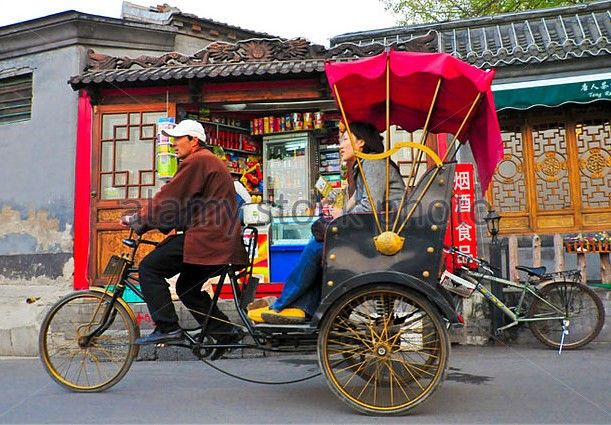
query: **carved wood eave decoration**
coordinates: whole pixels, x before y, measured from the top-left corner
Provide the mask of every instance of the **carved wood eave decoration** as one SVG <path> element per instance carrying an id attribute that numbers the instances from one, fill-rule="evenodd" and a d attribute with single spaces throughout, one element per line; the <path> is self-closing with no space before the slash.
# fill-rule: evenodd
<path id="1" fill-rule="evenodd" d="M 302 38 L 289 40 L 275 39 L 253 39 L 240 41 L 235 43 L 219 42 L 212 43 L 203 49 L 190 56 L 175 52 L 167 53 L 157 57 L 153 56 L 143 55 L 136 58 L 124 57 L 115 57 L 88 50 L 88 62 L 85 71 L 113 70 L 138 68 L 154 68 L 170 66 L 197 66 L 219 64 L 311 60 L 340 59 L 353 59 L 370 56 L 381 53 L 386 47 L 402 51 L 436 52 L 437 42 L 437 32 L 431 31 L 426 35 L 406 42 L 394 43 L 388 45 L 378 44 L 371 44 L 363 47 L 353 43 L 344 43 L 328 49 L 321 45 L 313 44 Z"/>

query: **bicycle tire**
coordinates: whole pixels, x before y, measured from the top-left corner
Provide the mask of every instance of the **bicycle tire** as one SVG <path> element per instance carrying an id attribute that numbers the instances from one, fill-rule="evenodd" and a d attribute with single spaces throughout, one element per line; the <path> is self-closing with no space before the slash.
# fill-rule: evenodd
<path id="1" fill-rule="evenodd" d="M 568 332 L 563 341 L 562 348 L 568 350 L 581 348 L 589 343 L 598 335 L 604 324 L 604 308 L 602 302 L 598 296 L 592 289 L 581 283 L 565 281 L 547 283 L 540 291 L 540 296 L 564 312 L 565 318 L 568 322 Z M 551 348 L 559 349 L 563 332 L 562 320 L 544 320 L 530 322 L 530 330 L 539 341 Z M 529 318 L 544 317 L 548 315 L 559 315 L 539 298 L 535 298 L 529 309 Z"/>
<path id="2" fill-rule="evenodd" d="M 129 369 L 138 352 L 139 346 L 132 344 L 139 335 L 139 329 L 131 311 L 119 301 L 115 302 L 110 313 L 112 320 L 100 335 L 93 337 L 88 343 L 86 335 L 98 328 L 105 311 L 113 297 L 107 293 L 95 290 L 88 290 L 70 293 L 54 304 L 44 318 L 39 335 L 39 354 L 44 367 L 53 380 L 65 388 L 75 392 L 98 392 L 108 389 L 120 381 Z"/>
<path id="3" fill-rule="evenodd" d="M 321 369 L 332 392 L 351 407 L 363 413 L 377 415 L 397 415 L 404 414 L 424 401 L 439 387 L 445 375 L 449 361 L 450 346 L 447 330 L 437 310 L 426 300 L 412 291 L 390 285 L 371 285 L 347 294 L 335 303 L 326 315 L 320 330 L 318 341 L 318 358 Z M 374 306 L 383 305 L 382 309 Z"/>

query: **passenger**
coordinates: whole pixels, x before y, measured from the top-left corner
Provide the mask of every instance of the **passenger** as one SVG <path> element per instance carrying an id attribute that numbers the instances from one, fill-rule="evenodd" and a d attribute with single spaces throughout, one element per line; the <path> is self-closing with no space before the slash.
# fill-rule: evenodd
<path id="1" fill-rule="evenodd" d="M 173 129 L 163 131 L 166 135 L 174 138 L 174 146 L 180 162 L 176 175 L 157 192 L 149 206 L 141 208 L 137 214 L 123 217 L 120 221 L 140 234 L 152 229 L 158 229 L 165 233 L 175 228 L 177 233 L 166 238 L 139 263 L 140 283 L 145 301 L 156 327 L 151 334 L 139 338 L 134 342 L 141 345 L 182 341 L 184 336 L 171 297 L 166 279 L 180 273 L 176 286 L 177 295 L 199 323 L 203 324 L 211 304 L 211 297 L 202 288 L 203 283 L 216 274 L 227 264 L 246 265 L 248 261 L 246 252 L 242 242 L 233 180 L 224 163 L 205 148 L 206 136 L 201 124 L 192 120 L 183 120 Z M 216 341 L 228 344 L 238 341 L 241 335 L 218 308 L 214 306 L 208 329 Z M 212 356 L 217 357 L 225 350 L 218 349 Z"/>
<path id="2" fill-rule="evenodd" d="M 279 298 L 270 306 L 248 311 L 248 317 L 256 323 L 293 324 L 303 323 L 314 313 L 320 301 L 323 244 L 322 237 L 312 237 L 304 249 L 295 267 L 289 275 Z M 373 199 L 380 206 L 384 205 L 386 186 L 386 160 L 362 160 L 362 167 Z M 355 122 L 350 125 L 355 141 L 355 150 L 365 153 L 380 153 L 384 151 L 382 137 L 372 125 L 364 122 Z M 366 213 L 372 211 L 358 166 L 356 164 L 353 169 L 355 185 L 355 191 L 348 201 L 345 209 L 331 208 L 331 214 L 334 219 L 345 213 Z M 404 183 L 396 165 L 391 163 L 389 178 L 390 182 L 389 199 L 391 205 L 397 208 L 405 189 Z M 348 162 L 356 160 L 347 130 L 340 134 L 340 152 L 342 160 Z"/>

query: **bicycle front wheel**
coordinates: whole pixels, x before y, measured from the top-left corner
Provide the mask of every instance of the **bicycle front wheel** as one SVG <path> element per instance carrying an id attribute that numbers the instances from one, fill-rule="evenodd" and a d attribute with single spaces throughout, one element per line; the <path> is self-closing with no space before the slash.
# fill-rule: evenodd
<path id="1" fill-rule="evenodd" d="M 537 298 L 531 305 L 529 317 L 542 320 L 530 322 L 530 328 L 535 337 L 544 344 L 552 348 L 559 349 L 564 331 L 569 331 L 564 336 L 563 349 L 576 349 L 584 346 L 593 340 L 599 333 L 604 323 L 604 308 L 600 299 L 592 289 L 583 284 L 574 282 L 553 282 L 544 286 L 541 290 L 540 295 L 547 303 Z M 550 320 L 544 320 L 547 316 Z"/>
<path id="2" fill-rule="evenodd" d="M 129 369 L 138 352 L 138 346 L 132 343 L 139 335 L 139 329 L 129 311 L 117 301 L 110 307 L 111 296 L 102 292 L 88 290 L 72 293 L 58 301 L 47 314 L 42 323 L 39 338 L 39 352 L 44 368 L 57 383 L 70 390 L 77 392 L 96 392 L 105 390 L 119 382 Z"/>

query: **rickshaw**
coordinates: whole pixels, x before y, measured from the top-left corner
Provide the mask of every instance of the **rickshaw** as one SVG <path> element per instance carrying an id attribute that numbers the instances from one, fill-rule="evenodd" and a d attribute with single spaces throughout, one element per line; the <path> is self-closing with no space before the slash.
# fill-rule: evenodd
<path id="1" fill-rule="evenodd" d="M 344 215 L 330 222 L 326 229 L 323 259 L 321 302 L 311 321 L 298 325 L 253 324 L 246 316 L 246 306 L 254 298 L 257 282 L 252 275 L 252 262 L 256 248 L 256 228 L 246 227 L 243 232 L 251 264 L 242 270 L 228 263 L 222 270 L 213 298 L 215 304 L 227 279 L 232 288 L 235 308 L 242 327 L 251 337 L 243 343 L 217 345 L 206 336 L 207 323 L 196 329 L 187 329 L 185 342 L 177 345 L 188 348 L 203 361 L 219 348 L 254 348 L 273 351 L 300 351 L 299 342 L 315 342 L 320 368 L 332 392 L 354 409 L 369 414 L 403 414 L 429 398 L 442 382 L 449 363 L 450 349 L 448 327 L 462 321 L 453 304 L 451 295 L 438 283 L 443 259 L 443 244 L 453 186 L 456 153 L 466 139 L 470 141 L 483 186 L 487 185 L 494 169 L 502 154 L 502 144 L 490 88 L 494 72 L 479 70 L 449 55 L 400 52 L 388 49 L 380 55 L 350 62 L 327 62 L 325 73 L 353 144 L 350 122 L 367 121 L 386 133 L 386 151 L 379 154 L 357 154 L 357 168 L 363 159 L 385 161 L 388 170 L 391 155 L 401 149 L 412 149 L 413 162 L 405 193 L 398 209 L 391 212 L 388 202 L 373 201 L 365 178 L 364 185 L 373 209 L 372 213 Z M 122 240 L 132 253 L 113 256 L 105 270 L 112 277 L 109 286 L 71 293 L 53 306 L 43 321 L 39 337 L 40 355 L 45 368 L 55 381 L 72 391 L 93 392 L 105 390 L 120 382 L 140 350 L 133 342 L 139 335 L 139 327 L 132 310 L 122 297 L 126 286 L 136 291 L 137 275 L 134 259 L 137 246 L 153 242 L 130 238 Z M 419 142 L 391 143 L 390 125 L 397 125 L 408 131 L 422 130 Z M 442 158 L 425 144 L 428 134 L 448 133 L 448 148 Z M 431 165 L 423 174 L 417 171 L 424 154 Z"/>

